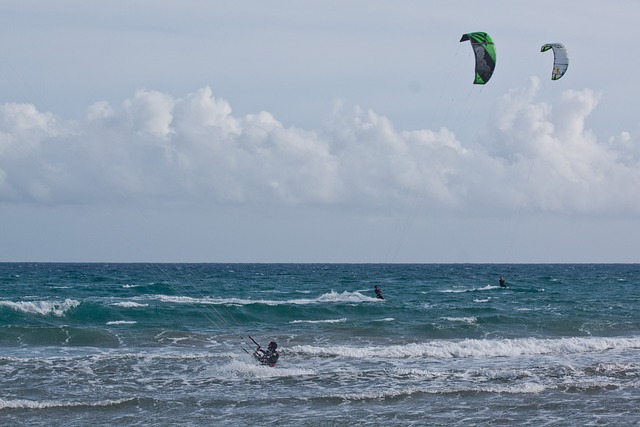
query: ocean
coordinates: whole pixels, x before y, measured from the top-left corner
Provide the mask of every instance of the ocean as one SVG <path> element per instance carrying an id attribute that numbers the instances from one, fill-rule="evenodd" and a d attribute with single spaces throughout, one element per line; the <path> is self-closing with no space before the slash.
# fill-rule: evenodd
<path id="1" fill-rule="evenodd" d="M 0 426 L 169 426 L 224 426 L 257 425 L 298 426 L 524 425 L 539 426 L 593 425 L 640 426 L 640 265 L 560 264 L 543 265 L 451 264 L 105 264 L 2 263 L 0 275 Z M 260 366 L 249 354 L 256 348 L 253 339 L 264 347 L 276 340 L 281 356 L 276 367 Z M 381 287 L 385 300 L 375 298 L 373 286 Z M 506 278 L 506 288 L 498 286 L 500 275 Z"/>

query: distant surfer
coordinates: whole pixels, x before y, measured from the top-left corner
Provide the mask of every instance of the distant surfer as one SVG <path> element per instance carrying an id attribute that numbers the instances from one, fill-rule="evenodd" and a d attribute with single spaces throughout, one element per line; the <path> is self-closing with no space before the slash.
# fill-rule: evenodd
<path id="1" fill-rule="evenodd" d="M 381 289 L 376 285 L 374 286 L 374 290 L 377 299 L 384 299 Z"/>
<path id="2" fill-rule="evenodd" d="M 279 353 L 276 351 L 277 347 L 277 342 L 273 341 L 269 343 L 267 350 L 262 349 L 259 345 L 255 351 L 254 350 L 253 356 L 263 365 L 274 367 L 279 359 Z"/>
<path id="3" fill-rule="evenodd" d="M 501 276 L 499 280 L 499 283 L 500 287 L 505 288 L 506 288 L 505 280 L 503 276 Z"/>

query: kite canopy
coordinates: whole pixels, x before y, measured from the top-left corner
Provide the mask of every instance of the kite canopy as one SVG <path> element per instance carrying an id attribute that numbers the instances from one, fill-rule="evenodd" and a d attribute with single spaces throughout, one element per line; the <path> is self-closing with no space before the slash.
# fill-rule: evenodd
<path id="1" fill-rule="evenodd" d="M 490 36 L 484 32 L 472 32 L 463 35 L 459 42 L 470 41 L 475 54 L 475 58 L 476 62 L 475 67 L 475 77 L 474 84 L 484 84 L 488 82 L 494 72 L 496 61 L 496 52 L 494 44 Z"/>
<path id="2" fill-rule="evenodd" d="M 568 56 L 567 51 L 563 44 L 559 43 L 551 43 L 545 44 L 541 47 L 541 53 L 552 49 L 554 54 L 554 63 L 551 80 L 557 80 L 561 78 L 565 73 L 568 67 Z"/>

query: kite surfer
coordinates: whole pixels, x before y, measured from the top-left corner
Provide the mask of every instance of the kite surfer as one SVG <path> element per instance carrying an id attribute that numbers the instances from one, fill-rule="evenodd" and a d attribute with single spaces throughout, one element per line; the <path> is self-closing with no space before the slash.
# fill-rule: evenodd
<path id="1" fill-rule="evenodd" d="M 374 290 L 377 299 L 384 299 L 381 289 L 376 285 L 374 286 Z"/>
<path id="2" fill-rule="evenodd" d="M 275 341 L 271 341 L 268 346 L 267 350 L 262 349 L 259 344 L 253 354 L 253 355 L 261 364 L 273 367 L 275 366 L 279 358 L 279 354 L 276 350 L 277 348 L 277 344 Z"/>
<path id="3" fill-rule="evenodd" d="M 503 276 L 501 276 L 499 280 L 499 283 L 500 287 L 504 288 L 506 287 L 505 280 Z"/>

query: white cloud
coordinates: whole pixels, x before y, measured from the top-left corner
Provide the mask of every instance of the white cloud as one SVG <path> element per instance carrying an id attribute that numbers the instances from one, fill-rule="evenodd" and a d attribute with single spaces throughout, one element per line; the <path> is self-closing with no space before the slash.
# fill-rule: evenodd
<path id="1" fill-rule="evenodd" d="M 29 104 L 7 104 L 0 106 L 0 200 L 55 204 L 104 202 L 115 199 L 191 200 L 218 203 L 321 204 L 368 210 L 402 210 L 418 201 L 425 212 L 456 211 L 469 213 L 527 209 L 574 214 L 583 213 L 633 214 L 640 211 L 640 201 L 633 194 L 640 180 L 640 153 L 633 135 L 624 131 L 602 144 L 587 127 L 587 118 L 597 108 L 599 96 L 591 90 L 566 91 L 555 105 L 535 100 L 541 83 L 534 77 L 528 87 L 513 90 L 498 98 L 484 132 L 477 141 L 460 141 L 450 129 L 407 131 L 397 130 L 391 120 L 371 110 L 337 108 L 321 129 L 307 130 L 284 126 L 268 111 L 236 117 L 228 101 L 215 97 L 208 86 L 178 99 L 157 91 L 139 90 L 119 107 L 101 101 L 90 106 L 79 122 L 64 121 Z"/>
<path id="2" fill-rule="evenodd" d="M 124 111 L 131 123 L 133 132 L 138 133 L 147 134 L 159 138 L 168 137 L 172 131 L 171 126 L 173 118 L 172 112 L 176 102 L 168 95 L 155 91 L 148 91 L 138 90 L 132 100 L 127 100 L 124 104 Z"/>
<path id="3" fill-rule="evenodd" d="M 564 92 L 557 106 L 535 101 L 538 83 L 535 78 L 530 89 L 513 91 L 499 99 L 485 138 L 491 154 L 509 161 L 507 173 L 514 184 L 520 182 L 520 198 L 522 206 L 545 211 L 569 213 L 627 213 L 638 212 L 640 205 L 637 199 L 630 196 L 640 177 L 636 161 L 630 161 L 614 143 L 602 144 L 584 123 L 597 106 L 599 96 L 589 89 L 578 91 L 572 90 Z"/>

